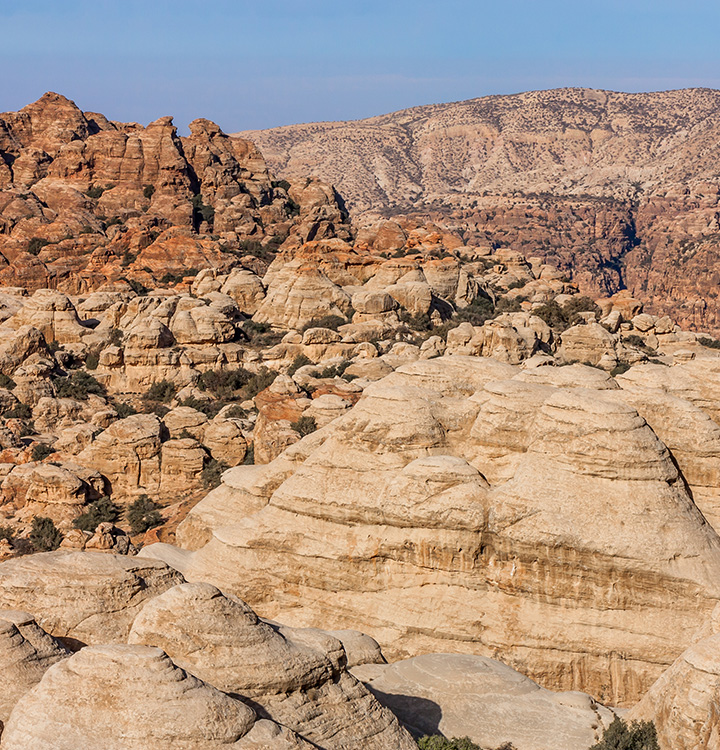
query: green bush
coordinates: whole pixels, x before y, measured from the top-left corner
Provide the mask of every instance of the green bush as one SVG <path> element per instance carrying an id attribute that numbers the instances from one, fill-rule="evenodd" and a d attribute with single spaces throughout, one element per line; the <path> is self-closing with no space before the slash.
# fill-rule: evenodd
<path id="1" fill-rule="evenodd" d="M 215 211 L 213 207 L 204 203 L 201 193 L 192 197 L 191 203 L 193 208 L 193 219 L 196 227 L 204 221 L 211 225 L 213 224 L 215 213 Z"/>
<path id="2" fill-rule="evenodd" d="M 63 539 L 63 535 L 57 528 L 52 520 L 48 517 L 41 517 L 35 516 L 32 520 L 32 525 L 29 537 L 31 543 L 34 549 L 39 552 L 50 551 L 57 549 L 60 545 Z"/>
<path id="3" fill-rule="evenodd" d="M 11 543 L 13 543 L 15 538 L 15 532 L 13 528 L 9 526 L 0 526 L 0 539 L 5 539 Z"/>
<path id="4" fill-rule="evenodd" d="M 140 282 L 134 279 L 126 279 L 132 290 L 139 296 L 147 296 L 150 290 L 144 285 Z"/>
<path id="5" fill-rule="evenodd" d="M 14 419 L 29 420 L 32 416 L 32 408 L 28 405 L 23 403 L 19 403 L 4 414 L 4 417 L 8 419 Z"/>
<path id="6" fill-rule="evenodd" d="M 629 727 L 622 718 L 616 717 L 604 733 L 602 740 L 589 750 L 660 750 L 655 727 L 652 722 L 633 722 Z"/>
<path id="7" fill-rule="evenodd" d="M 303 415 L 296 421 L 291 423 L 291 428 L 303 437 L 312 433 L 317 430 L 317 425 L 315 419 L 311 416 L 307 415 Z"/>
<path id="8" fill-rule="evenodd" d="M 542 318 L 550 327 L 562 332 L 582 321 L 580 312 L 594 312 L 598 317 L 602 312 L 592 299 L 586 296 L 572 297 L 562 308 L 554 299 L 532 311 L 533 315 Z"/>
<path id="9" fill-rule="evenodd" d="M 11 390 L 16 387 L 16 383 L 8 376 L 3 373 L 0 373 L 0 388 Z"/>
<path id="10" fill-rule="evenodd" d="M 720 340 L 713 339 L 706 337 L 699 337 L 698 341 L 702 346 L 713 349 L 720 349 Z"/>
<path id="11" fill-rule="evenodd" d="M 313 319 L 303 326 L 301 330 L 302 333 L 312 328 L 325 328 L 337 331 L 340 326 L 347 324 L 347 319 L 336 315 L 330 315 Z"/>
<path id="12" fill-rule="evenodd" d="M 468 306 L 457 311 L 453 316 L 453 326 L 460 322 L 468 322 L 475 326 L 481 326 L 486 321 L 495 317 L 495 306 L 490 298 L 483 296 L 479 296 L 472 301 Z"/>
<path id="13" fill-rule="evenodd" d="M 150 529 L 162 524 L 163 520 L 159 510 L 159 506 L 145 494 L 142 494 L 127 508 L 126 517 L 131 529 L 131 533 L 135 535 L 143 533 Z"/>
<path id="14" fill-rule="evenodd" d="M 33 446 L 31 456 L 33 461 L 37 461 L 38 462 L 43 460 L 54 453 L 54 449 L 50 446 L 46 444 L 42 443 L 37 443 Z"/>
<path id="15" fill-rule="evenodd" d="M 227 418 L 232 418 L 243 419 L 247 418 L 247 413 L 238 403 L 234 404 L 227 410 L 226 415 Z"/>
<path id="16" fill-rule="evenodd" d="M 163 380 L 154 383 L 151 385 L 142 397 L 144 401 L 151 401 L 165 403 L 171 402 L 177 392 L 177 386 L 172 382 L 167 380 Z"/>
<path id="17" fill-rule="evenodd" d="M 418 742 L 418 746 L 420 750 L 483 750 L 480 746 L 472 742 L 468 737 L 448 739 L 439 735 L 435 735 L 429 736 L 427 735 L 420 738 Z"/>
<path id="18" fill-rule="evenodd" d="M 97 353 L 91 352 L 86 356 L 85 365 L 88 370 L 94 370 L 98 368 L 99 362 L 99 358 Z"/>
<path id="19" fill-rule="evenodd" d="M 150 185 L 145 185 L 143 189 L 143 196 L 147 199 L 151 199 L 153 195 L 155 192 L 155 188 L 154 186 L 149 184 Z"/>
<path id="20" fill-rule="evenodd" d="M 277 377 L 277 373 L 263 366 L 258 372 L 253 374 L 251 378 L 243 389 L 244 398 L 248 400 L 255 397 L 259 393 L 271 385 Z"/>
<path id="21" fill-rule="evenodd" d="M 40 252 L 46 245 L 50 244 L 49 241 L 43 238 L 33 237 L 28 242 L 27 252 L 36 257 Z"/>
<path id="22" fill-rule="evenodd" d="M 622 374 L 628 371 L 631 367 L 629 363 L 624 361 L 619 361 L 617 365 L 611 370 L 610 374 L 614 377 Z"/>
<path id="23" fill-rule="evenodd" d="M 104 396 L 106 392 L 104 387 L 91 375 L 84 371 L 80 370 L 72 373 L 69 377 L 56 378 L 55 383 L 55 387 L 57 398 L 70 398 L 80 400 L 87 400 L 90 394 Z"/>
<path id="24" fill-rule="evenodd" d="M 235 400 L 239 395 L 239 391 L 252 379 L 253 373 L 241 367 L 236 369 L 231 370 L 209 371 L 202 373 L 198 381 L 198 386 L 201 390 L 210 392 L 217 398 L 225 400 Z"/>
<path id="25" fill-rule="evenodd" d="M 248 320 L 242 323 L 241 329 L 250 342 L 257 346 L 266 347 L 279 343 L 282 338 L 283 334 L 279 332 L 273 331 L 272 327 L 267 324 L 254 322 L 256 321 Z"/>
<path id="26" fill-rule="evenodd" d="M 74 520 L 74 527 L 85 531 L 94 532 L 97 527 L 100 523 L 107 522 L 114 523 L 119 517 L 120 512 L 117 506 L 113 503 L 109 497 L 105 496 L 89 504 L 84 513 Z"/>
<path id="27" fill-rule="evenodd" d="M 120 419 L 137 414 L 137 410 L 130 404 L 122 402 L 118 402 L 112 405 Z"/>
<path id="28" fill-rule="evenodd" d="M 222 473 L 229 468 L 225 463 L 214 459 L 211 459 L 204 468 L 201 474 L 201 477 L 203 485 L 206 489 L 213 489 L 220 485 Z"/>
<path id="29" fill-rule="evenodd" d="M 288 375 L 291 376 L 295 374 L 301 367 L 308 365 L 315 364 L 306 355 L 301 353 L 296 356 L 287 372 Z"/>
<path id="30" fill-rule="evenodd" d="M 337 365 L 330 365 L 326 367 L 319 372 L 317 377 L 322 379 L 340 377 L 348 379 L 352 379 L 353 376 L 345 376 L 345 370 L 351 366 L 352 362 L 348 360 L 344 360 Z"/>
<path id="31" fill-rule="evenodd" d="M 99 199 L 105 191 L 105 188 L 99 186 L 95 186 L 88 189 L 85 194 L 89 197 L 93 199 Z"/>
<path id="32" fill-rule="evenodd" d="M 225 405 L 222 401 L 206 399 L 198 399 L 194 397 L 190 397 L 182 401 L 180 405 L 192 408 L 202 412 L 212 419 L 218 414 Z"/>

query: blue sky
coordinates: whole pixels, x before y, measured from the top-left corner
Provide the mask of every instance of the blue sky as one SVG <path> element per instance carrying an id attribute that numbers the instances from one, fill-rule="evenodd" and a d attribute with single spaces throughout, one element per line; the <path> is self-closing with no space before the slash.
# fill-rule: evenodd
<path id="1" fill-rule="evenodd" d="M 16 110 L 50 90 L 65 94 L 85 110 L 100 111 L 111 118 L 145 123 L 171 113 L 182 132 L 189 121 L 200 116 L 215 120 L 226 132 L 317 120 L 356 119 L 422 104 L 460 100 L 484 95 L 563 86 L 583 86 L 628 91 L 644 91 L 695 86 L 720 87 L 720 3 L 715 1 L 616 0 L 523 0 L 416 2 L 401 0 L 338 2 L 323 0 L 216 0 L 208 2 L 180 0 L 0 0 L 0 23 L 3 33 L 0 62 L 4 71 L 0 93 L 0 111 Z"/>

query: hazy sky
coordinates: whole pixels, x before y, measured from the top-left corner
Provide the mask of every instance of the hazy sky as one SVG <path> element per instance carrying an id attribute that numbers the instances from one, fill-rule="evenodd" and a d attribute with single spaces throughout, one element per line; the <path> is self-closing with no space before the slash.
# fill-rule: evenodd
<path id="1" fill-rule="evenodd" d="M 294 0 L 208 0 L 116 0 L 0 0 L 2 82 L 0 86 L 0 111 L 16 110 L 52 89 L 73 99 L 82 109 L 101 112 L 113 119 L 147 122 L 171 113 L 181 130 L 196 116 L 215 120 L 227 132 L 308 121 L 363 118 L 416 105 L 560 86 L 580 86 L 638 91 L 700 86 L 720 88 L 720 1 L 608 0 L 447 0 L 440 2 L 393 0 Z"/>

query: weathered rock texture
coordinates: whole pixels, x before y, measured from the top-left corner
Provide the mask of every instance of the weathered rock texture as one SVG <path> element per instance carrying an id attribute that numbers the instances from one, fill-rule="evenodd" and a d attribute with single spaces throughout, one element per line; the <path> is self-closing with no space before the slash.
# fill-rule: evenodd
<path id="1" fill-rule="evenodd" d="M 217 748 L 235 748 L 245 750 L 309 750 L 309 745 L 290 732 L 265 721 L 257 722 L 253 709 L 178 668 L 160 649 L 144 646 L 113 645 L 88 647 L 50 669 L 38 686 L 23 697 L 16 706 L 5 728 L 1 747 L 8 750 L 76 750 L 81 747 L 93 750 L 213 750 Z"/>
<path id="2" fill-rule="evenodd" d="M 373 635 L 392 658 L 436 651 L 470 652 L 499 658 L 550 688 L 587 691 L 608 704 L 633 703 L 680 653 L 720 598 L 720 539 L 699 511 L 669 450 L 607 373 L 581 365 L 519 369 L 490 359 L 454 355 L 407 364 L 367 388 L 355 408 L 290 448 L 265 467 L 239 467 L 227 474 L 227 483 L 194 508 L 178 530 L 178 543 L 194 550 L 182 570 L 188 580 L 209 581 L 242 597 L 263 615 L 294 625 L 351 627 Z M 714 415 L 707 365 L 695 360 L 670 368 L 658 365 L 657 382 L 645 382 L 647 392 L 681 382 L 700 408 Z M 639 376 L 625 381 L 639 388 Z"/>
<path id="3" fill-rule="evenodd" d="M 519 750 L 586 750 L 597 741 L 614 717 L 613 712 L 598 704 L 588 695 L 577 692 L 556 693 L 543 689 L 531 680 L 500 662 L 477 656 L 442 654 L 430 654 L 388 665 L 372 665 L 356 668 L 353 672 L 364 681 L 383 704 L 390 707 L 403 722 L 419 735 L 440 733 L 447 737 L 468 737 L 482 747 L 498 747 L 509 742 Z"/>
<path id="4" fill-rule="evenodd" d="M 416 214 L 463 232 L 467 245 L 496 243 L 549 259 L 588 289 L 612 292 L 625 286 L 649 301 L 655 310 L 671 312 L 680 323 L 718 329 L 720 312 L 715 291 L 720 271 L 717 212 L 720 190 L 712 152 L 718 136 L 720 92 L 704 89 L 634 94 L 582 89 L 558 89 L 420 107 L 355 122 L 314 123 L 241 133 L 261 148 L 273 171 L 289 178 L 311 172 L 335 184 L 353 209 Z M 394 249 L 403 244 L 408 228 L 387 226 L 371 241 L 380 249 Z"/>
<path id="5" fill-rule="evenodd" d="M 349 750 L 394 748 L 412 750 L 414 743 L 389 710 L 383 709 L 366 689 L 345 670 L 346 656 L 341 642 L 324 632 L 281 627 L 260 621 L 250 607 L 234 597 L 226 597 L 214 586 L 199 583 L 178 585 L 147 603 L 134 622 L 129 638 L 130 642 L 157 646 L 167 652 L 176 664 L 225 692 L 242 695 L 272 719 L 293 730 L 319 747 L 329 750 Z"/>
<path id="6" fill-rule="evenodd" d="M 715 634 L 689 647 L 657 681 L 638 704 L 630 712 L 628 718 L 634 720 L 652 720 L 655 725 L 661 750 L 702 750 L 720 746 L 720 716 L 717 703 L 720 699 L 720 635 Z"/>
<path id="7" fill-rule="evenodd" d="M 146 601 L 183 580 L 179 574 L 160 561 L 96 552 L 77 552 L 60 550 L 8 560 L 0 564 L 0 608 L 30 611 L 37 619 L 39 625 L 52 635 L 65 640 L 72 645 L 91 643 L 124 643 L 133 620 Z"/>

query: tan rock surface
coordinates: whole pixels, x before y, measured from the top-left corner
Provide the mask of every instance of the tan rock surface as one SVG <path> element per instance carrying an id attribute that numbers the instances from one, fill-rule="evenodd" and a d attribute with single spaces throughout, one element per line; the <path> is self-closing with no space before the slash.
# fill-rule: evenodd
<path id="1" fill-rule="evenodd" d="M 33 747 L 39 750 L 74 750 L 80 746 L 90 750 L 130 748 L 137 750 L 213 750 L 217 748 L 254 748 L 286 750 L 308 747 L 296 738 L 277 736 L 274 743 L 242 742 L 257 721 L 254 712 L 240 701 L 224 694 L 174 665 L 160 649 L 144 646 L 113 645 L 88 647 L 48 671 L 39 685 L 20 700 L 6 726 L 2 741 L 3 747 L 13 749 Z"/>
<path id="2" fill-rule="evenodd" d="M 129 638 L 130 642 L 154 645 L 165 650 L 177 665 L 226 692 L 249 697 L 277 722 L 292 729 L 320 748 L 343 750 L 366 748 L 412 748 L 414 744 L 389 711 L 382 709 L 372 696 L 344 669 L 346 658 L 341 642 L 320 631 L 278 627 L 259 621 L 252 609 L 234 597 L 225 597 L 213 586 L 197 583 L 178 586 L 149 602 L 135 620 Z"/>
<path id="3" fill-rule="evenodd" d="M 291 448 L 298 460 L 280 456 L 266 468 L 279 479 L 257 495 L 225 486 L 204 512 L 202 501 L 185 521 L 193 549 L 184 572 L 190 580 L 207 580 L 241 596 L 264 615 L 297 625 L 349 627 L 371 634 L 392 657 L 442 650 L 493 655 L 554 689 L 581 689 L 613 705 L 632 703 L 676 657 L 720 597 L 715 570 L 720 572 L 720 540 L 693 504 L 667 448 L 632 406 L 615 398 L 617 383 L 604 372 L 583 366 L 542 367 L 521 371 L 495 360 L 455 355 L 413 362 L 366 388 L 356 407 Z"/>
<path id="4" fill-rule="evenodd" d="M 70 654 L 62 645 L 37 625 L 33 616 L 27 613 L 13 610 L 0 610 L 0 661 L 2 678 L 2 688 L 0 700 L 0 721 L 6 722 L 17 700 L 38 683 L 48 668 Z"/>
<path id="5" fill-rule="evenodd" d="M 162 562 L 139 558 L 93 552 L 77 552 L 60 550 L 13 559 L 0 563 L 0 604 L 3 608 L 30 611 L 36 618 L 39 625 L 52 635 L 73 644 L 125 642 L 133 619 L 146 601 L 182 580 L 181 576 Z"/>
<path id="6" fill-rule="evenodd" d="M 720 719 L 717 706 L 720 693 L 720 659 L 719 655 L 720 635 L 715 634 L 690 647 L 664 672 L 638 704 L 631 709 L 627 719 L 653 721 L 655 725 L 661 750 L 703 750 L 715 747 L 720 743 Z"/>
<path id="7" fill-rule="evenodd" d="M 598 704 L 588 695 L 577 692 L 556 693 L 542 688 L 523 675 L 498 661 L 478 656 L 443 654 L 429 654 L 388 665 L 371 665 L 354 669 L 353 673 L 365 682 L 372 692 L 407 725 L 419 734 L 441 734 L 447 737 L 468 737 L 482 747 L 498 747 L 509 741 L 516 750 L 586 750 L 601 738 L 603 729 L 615 718 L 613 712 Z"/>

